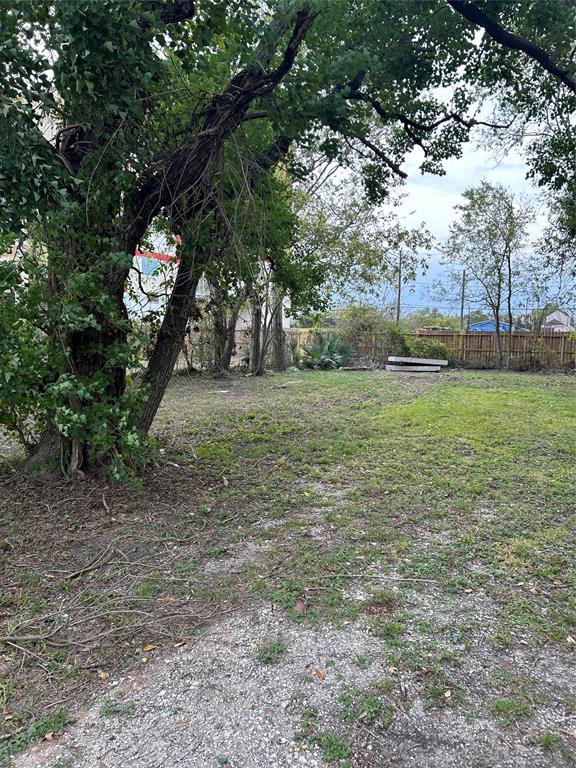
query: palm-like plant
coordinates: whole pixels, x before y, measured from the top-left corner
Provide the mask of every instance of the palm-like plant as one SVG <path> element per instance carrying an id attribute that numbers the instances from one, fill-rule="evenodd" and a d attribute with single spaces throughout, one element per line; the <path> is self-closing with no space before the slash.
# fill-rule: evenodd
<path id="1" fill-rule="evenodd" d="M 312 343 L 303 347 L 302 366 L 306 368 L 319 369 L 331 369 L 340 367 L 346 364 L 350 359 L 353 353 L 352 347 L 333 334 L 324 334 L 316 337 Z"/>

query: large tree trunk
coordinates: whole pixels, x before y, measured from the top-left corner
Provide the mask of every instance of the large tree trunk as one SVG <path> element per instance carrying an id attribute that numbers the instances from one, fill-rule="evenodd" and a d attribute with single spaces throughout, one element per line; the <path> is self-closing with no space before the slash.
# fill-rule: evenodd
<path id="1" fill-rule="evenodd" d="M 212 371 L 215 376 L 224 376 L 229 374 L 232 357 L 235 349 L 236 327 L 238 316 L 245 299 L 243 288 L 231 309 L 226 307 L 227 296 L 215 286 L 213 296 L 215 307 L 213 311 L 213 350 Z"/>
<path id="2" fill-rule="evenodd" d="M 283 325 L 283 309 L 282 292 L 275 286 L 272 292 L 274 307 L 273 305 L 272 332 L 273 358 L 274 369 L 279 372 L 286 370 L 286 340 Z"/>
<path id="3" fill-rule="evenodd" d="M 105 372 L 107 385 L 100 396 L 103 403 L 115 403 L 124 394 L 126 387 L 126 368 L 121 365 L 108 366 L 114 349 L 126 344 L 129 325 L 127 310 L 124 301 L 124 287 L 127 276 L 127 270 L 119 269 L 103 275 L 103 287 L 115 306 L 113 312 L 104 313 L 94 306 L 84 306 L 85 311 L 94 317 L 95 325 L 69 333 L 68 338 L 62 338 L 62 329 L 57 319 L 52 330 L 55 347 L 65 344 L 68 351 L 66 370 L 59 371 L 61 375 L 71 374 L 80 384 L 92 382 L 98 374 Z M 80 471 L 93 473 L 98 472 L 109 462 L 110 456 L 96 452 L 89 443 L 63 435 L 53 420 L 49 420 L 37 443 L 31 451 L 26 467 L 27 471 L 37 474 L 48 474 L 62 471 L 66 474 L 74 475 Z M 49 291 L 56 305 L 61 295 L 66 291 L 65 280 L 56 276 L 56 270 L 49 264 Z M 74 394 L 68 397 L 68 404 L 72 411 L 81 412 L 86 405 L 78 395 Z M 83 268 L 82 261 L 85 257 L 74 253 L 74 242 L 62 243 L 62 248 L 69 248 L 73 265 Z M 109 427 L 112 444 L 117 426 L 112 423 Z"/>
<path id="4" fill-rule="evenodd" d="M 229 316 L 228 322 L 226 343 L 223 352 L 222 358 L 220 363 L 222 372 L 229 373 L 232 359 L 236 348 L 236 325 L 239 313 L 239 309 L 233 308 Z"/>
<path id="5" fill-rule="evenodd" d="M 236 327 L 239 314 L 245 299 L 243 291 L 236 301 L 229 313 L 228 317 L 226 333 L 226 341 L 220 363 L 221 370 L 226 373 L 229 373 L 231 363 L 236 347 Z"/>
<path id="6" fill-rule="evenodd" d="M 264 363 L 262 353 L 262 301 L 260 296 L 255 293 L 250 297 L 251 313 L 251 326 L 250 349 L 250 373 L 256 375 L 263 375 L 264 371 Z"/>
<path id="7" fill-rule="evenodd" d="M 146 432 L 150 429 L 167 386 L 172 375 L 185 334 L 187 325 L 195 304 L 195 296 L 198 283 L 210 259 L 207 251 L 197 248 L 195 254 L 193 244 L 185 244 L 182 248 L 180 261 L 175 282 L 148 366 L 142 384 L 149 387 L 148 396 L 139 420 L 139 428 Z"/>
<path id="8" fill-rule="evenodd" d="M 215 305 L 212 314 L 213 319 L 212 334 L 212 371 L 216 376 L 227 373 L 225 357 L 228 335 L 228 327 L 226 313 L 226 308 L 223 302 L 223 298 L 217 291 L 213 299 Z"/>

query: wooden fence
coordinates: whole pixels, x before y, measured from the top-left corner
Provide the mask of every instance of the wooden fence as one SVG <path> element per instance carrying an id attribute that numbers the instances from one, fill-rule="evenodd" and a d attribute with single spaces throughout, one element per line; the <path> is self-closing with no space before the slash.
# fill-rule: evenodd
<path id="1" fill-rule="evenodd" d="M 541 334 L 514 332 L 512 334 L 504 333 L 500 337 L 504 362 L 508 359 L 508 352 L 510 348 L 511 368 L 551 368 L 562 367 L 574 364 L 576 357 L 576 341 L 567 334 L 561 333 L 545 333 Z M 443 343 L 447 346 L 455 360 L 462 364 L 472 367 L 494 367 L 497 363 L 496 334 L 483 332 L 464 332 L 460 333 L 432 333 L 419 334 L 418 337 Z"/>
<path id="2" fill-rule="evenodd" d="M 576 340 L 573 335 L 557 333 L 553 334 L 541 334 L 512 332 L 511 337 L 511 367 L 517 369 L 543 369 L 573 366 L 576 361 Z M 475 368 L 491 368 L 497 366 L 496 339 L 495 333 L 476 332 L 425 332 L 405 335 L 409 343 L 414 339 L 420 339 L 432 342 L 440 342 L 448 347 L 450 359 L 455 363 Z M 398 354 L 398 350 L 393 347 L 388 333 L 368 333 L 357 337 L 353 343 L 357 358 L 371 360 L 378 364 L 384 364 L 389 354 Z M 288 334 L 289 341 L 300 351 L 314 339 L 314 332 L 308 329 L 289 329 Z M 504 364 L 507 360 L 509 340 L 508 334 L 501 334 L 501 342 Z M 328 329 L 328 333 L 336 332 Z"/>

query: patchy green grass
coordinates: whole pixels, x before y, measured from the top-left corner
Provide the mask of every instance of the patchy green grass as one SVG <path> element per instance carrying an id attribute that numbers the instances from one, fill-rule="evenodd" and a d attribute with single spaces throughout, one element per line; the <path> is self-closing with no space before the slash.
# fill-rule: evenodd
<path id="1" fill-rule="evenodd" d="M 134 715 L 136 710 L 134 702 L 121 700 L 117 697 L 110 696 L 104 699 L 101 704 L 99 711 L 100 717 L 125 716 L 130 716 Z"/>
<path id="2" fill-rule="evenodd" d="M 547 690 L 529 676 L 532 660 L 546 653 L 569 654 L 576 648 L 576 428 L 576 381 L 573 376 L 454 371 L 420 377 L 333 371 L 288 374 L 220 383 L 175 378 L 156 423 L 156 434 L 166 447 L 166 462 L 149 472 L 141 491 L 90 490 L 89 500 L 65 487 L 48 498 L 46 488 L 16 487 L 10 504 L 0 500 L 3 528 L 1 610 L 11 617 L 1 631 L 48 633 L 56 628 L 42 619 L 63 604 L 70 615 L 98 616 L 97 630 L 111 639 L 99 656 L 103 667 L 134 663 L 134 648 L 194 634 L 198 627 L 180 611 L 211 619 L 256 599 L 272 600 L 296 622 L 361 622 L 382 642 L 382 655 L 390 669 L 409 676 L 415 686 L 411 694 L 429 709 L 458 708 L 526 729 L 541 706 L 553 705 L 559 712 L 569 707 L 566 691 L 557 686 Z M 58 654 L 39 641 L 30 647 L 61 685 L 87 680 L 73 647 Z M 28 722 L 32 705 L 22 699 L 27 670 L 37 657 L 29 656 L 12 679 L 0 682 L 0 702 L 17 725 Z M 365 706 L 342 702 L 344 726 L 368 712 L 359 722 L 385 719 L 389 704 L 369 687 Z M 515 655 L 526 657 L 521 696 L 510 681 L 491 673 Z M 347 761 L 346 744 L 339 750 L 326 731 L 325 759 Z M 272 663 L 283 653 L 275 641 L 258 652 Z M 474 659 L 487 675 L 481 681 L 466 669 Z M 354 663 L 369 676 L 372 660 L 358 655 Z M 542 749 L 555 749 L 548 736 L 533 736 Z M 6 645 L 0 652 L 13 655 L 16 649 Z M 488 649 L 479 661 L 479 645 Z"/>
<path id="3" fill-rule="evenodd" d="M 8 738 L 0 742 L 0 768 L 8 768 L 12 765 L 11 756 L 21 751 L 31 744 L 39 741 L 49 735 L 58 733 L 68 723 L 68 717 L 66 709 L 62 708 L 59 711 L 49 716 L 33 719 L 29 725 Z"/>
<path id="4" fill-rule="evenodd" d="M 504 698 L 498 698 L 491 703 L 489 709 L 491 713 L 495 716 L 506 726 L 510 726 L 516 723 L 519 719 L 530 717 L 533 713 L 532 707 L 526 702 L 521 699 L 513 697 L 508 697 Z"/>
<path id="5" fill-rule="evenodd" d="M 266 665 L 277 664 L 286 651 L 286 644 L 282 636 L 279 636 L 271 641 L 264 644 L 258 648 L 258 658 L 261 663 Z"/>

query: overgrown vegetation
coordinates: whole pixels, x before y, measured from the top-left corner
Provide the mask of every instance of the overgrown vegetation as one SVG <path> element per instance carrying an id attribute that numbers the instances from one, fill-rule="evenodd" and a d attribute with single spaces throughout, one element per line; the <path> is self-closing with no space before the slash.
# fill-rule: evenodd
<path id="1" fill-rule="evenodd" d="M 313 624 L 360 622 L 380 644 L 378 658 L 389 672 L 383 683 L 342 689 L 341 734 L 322 721 L 317 728 L 346 744 L 348 724 L 365 712 L 375 729 L 385 728 L 396 707 L 408 708 L 417 698 L 427 710 L 486 717 L 537 742 L 541 711 L 549 718 L 570 716 L 573 696 L 559 674 L 545 684 L 538 670 L 567 663 L 574 646 L 576 522 L 573 515 L 576 460 L 572 428 L 575 416 L 574 379 L 567 375 L 455 372 L 419 378 L 335 371 L 299 372 L 227 383 L 223 393 L 210 382 L 176 379 L 160 416 L 157 436 L 165 441 L 166 459 L 145 479 L 142 491 L 107 489 L 87 481 L 84 495 L 71 496 L 69 487 L 23 481 L 6 462 L 2 467 L 2 604 L 5 614 L 0 659 L 11 668 L 2 699 L 7 733 L 28 725 L 31 712 L 44 713 L 46 679 L 61 692 L 84 698 L 113 671 L 140 665 L 176 641 L 183 643 L 224 612 L 269 599 L 296 622 Z M 266 660 L 282 659 L 281 642 L 273 636 L 262 652 Z M 354 656 L 351 662 L 370 681 L 374 660 Z M 408 694 L 399 688 L 399 679 L 411 681 Z M 192 414 L 187 407 L 192 393 L 197 407 Z M 533 667 L 532 655 L 545 666 Z"/>
<path id="2" fill-rule="evenodd" d="M 339 337 L 333 334 L 320 334 L 314 339 L 312 343 L 304 346 L 302 355 L 297 358 L 297 362 L 301 367 L 310 369 L 325 370 L 342 367 L 348 363 L 353 353 L 353 346 L 342 341 Z"/>

